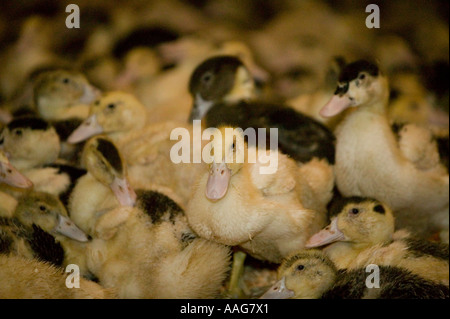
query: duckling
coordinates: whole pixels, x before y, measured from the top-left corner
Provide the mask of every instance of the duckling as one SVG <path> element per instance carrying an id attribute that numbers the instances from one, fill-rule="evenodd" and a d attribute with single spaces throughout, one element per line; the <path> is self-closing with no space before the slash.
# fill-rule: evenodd
<path id="1" fill-rule="evenodd" d="M 381 266 L 379 268 L 380 279 L 379 288 L 369 288 L 366 284 L 368 273 L 362 268 L 346 271 L 338 271 L 331 260 L 323 252 L 316 250 L 307 250 L 295 253 L 284 259 L 278 270 L 278 281 L 260 298 L 265 299 L 341 299 L 425 299 L 448 298 L 449 294 L 448 287 L 426 280 L 400 268 Z"/>
<path id="2" fill-rule="evenodd" d="M 59 163 L 58 161 L 61 149 L 59 136 L 53 126 L 46 121 L 35 117 L 19 117 L 10 122 L 2 131 L 0 134 L 1 141 L 0 146 L 9 154 L 11 163 L 20 168 L 24 175 L 32 181 L 34 185 L 34 190 L 47 192 L 59 196 L 66 203 L 66 198 L 68 193 L 73 186 L 77 178 L 85 171 L 77 167 Z M 11 194 L 15 194 L 13 190 Z"/>
<path id="3" fill-rule="evenodd" d="M 250 100 L 254 97 L 254 83 L 248 71 L 244 65 L 238 58 L 231 56 L 216 56 L 205 61 L 196 68 L 191 77 L 189 85 L 189 90 L 194 101 L 191 113 L 190 120 L 203 119 L 206 127 L 217 127 L 221 125 L 231 125 L 245 129 L 250 127 L 257 128 L 278 128 L 279 140 L 279 149 L 296 160 L 302 162 L 307 162 L 314 157 L 327 159 L 330 164 L 334 163 L 334 136 L 326 127 L 309 117 L 297 112 L 291 108 L 280 105 L 264 103 Z"/>
<path id="4" fill-rule="evenodd" d="M 225 246 L 199 238 L 191 233 L 180 237 L 179 227 L 184 229 L 187 224 L 180 218 L 170 219 L 162 219 L 150 221 L 149 216 L 143 213 L 139 208 L 119 207 L 105 213 L 99 217 L 95 228 L 93 244 L 88 251 L 89 259 L 89 269 L 96 275 L 103 286 L 116 288 L 120 298 L 208 298 L 217 297 L 220 288 L 228 270 L 229 260 L 229 249 Z"/>
<path id="5" fill-rule="evenodd" d="M 92 138 L 86 143 L 82 157 L 82 161 L 87 170 L 86 174 L 79 178 L 69 198 L 69 210 L 71 217 L 81 229 L 91 234 L 93 229 L 95 220 L 93 215 L 98 211 L 114 208 L 120 205 L 131 207 L 135 205 L 137 196 L 133 188 L 131 187 L 127 177 L 127 168 L 123 161 L 121 154 L 112 141 L 102 136 Z"/>
<path id="6" fill-rule="evenodd" d="M 184 163 L 174 164 L 170 157 L 170 151 L 176 142 L 169 137 L 174 128 L 185 128 L 193 135 L 193 127 L 184 123 L 176 122 L 166 122 L 145 126 L 151 116 L 142 104 L 132 94 L 118 91 L 107 93 L 101 98 L 92 104 L 89 118 L 72 133 L 68 139 L 69 143 L 77 143 L 100 133 L 106 134 L 117 146 L 124 157 L 128 167 L 130 181 L 137 187 L 145 187 L 150 181 L 154 184 L 171 188 L 179 195 L 184 204 L 190 199 L 191 189 L 185 186 L 193 183 L 197 175 L 203 168 L 202 164 L 188 164 Z"/>
<path id="7" fill-rule="evenodd" d="M 194 187 L 192 197 L 187 207 L 186 214 L 193 230 L 200 236 L 226 245 L 239 246 L 256 258 L 276 263 L 295 249 L 304 245 L 308 236 L 324 222 L 324 215 L 311 209 L 307 209 L 299 200 L 295 162 L 275 150 L 271 150 L 278 160 L 278 171 L 263 175 L 259 169 L 267 165 L 263 164 L 261 156 L 267 154 L 266 150 L 256 150 L 256 163 L 249 162 L 249 154 L 250 148 L 245 144 L 243 133 L 230 128 L 222 127 L 213 134 L 219 133 L 210 144 L 211 149 L 215 155 L 209 167 L 209 171 L 200 175 Z M 330 194 L 333 187 L 328 185 Z M 302 183 L 300 177 L 298 183 Z"/>
<path id="8" fill-rule="evenodd" d="M 12 219 L 9 221 L 9 226 L 13 233 L 17 235 L 19 241 L 15 245 L 20 248 L 24 244 L 30 253 L 20 253 L 26 256 L 30 254 L 37 259 L 51 263 L 57 266 L 66 266 L 69 264 L 77 264 L 80 268 L 82 274 L 88 275 L 87 269 L 85 263 L 85 258 L 84 251 L 87 246 L 89 238 L 68 216 L 67 210 L 57 197 L 47 193 L 34 191 L 26 194 L 20 198 Z"/>
<path id="9" fill-rule="evenodd" d="M 324 251 L 339 269 L 352 269 L 374 264 L 404 268 L 411 272 L 428 280 L 449 286 L 448 255 L 449 255 L 448 244 L 434 243 L 415 238 L 404 231 L 400 230 L 394 233 L 394 217 L 391 210 L 385 205 L 374 199 L 357 197 L 343 199 L 335 204 L 332 210 L 332 220 L 331 224 L 308 240 L 306 247 L 310 248 L 328 245 Z"/>
<path id="10" fill-rule="evenodd" d="M 71 118 L 85 119 L 88 115 L 89 109 L 88 105 L 98 97 L 100 93 L 99 90 L 92 86 L 82 74 L 77 72 L 61 69 L 40 73 L 35 80 L 33 91 L 34 97 L 34 104 L 39 114 L 43 119 L 50 120 L 63 120 Z"/>
<path id="11" fill-rule="evenodd" d="M 147 112 L 145 108 L 139 100 L 135 98 L 132 94 L 120 91 L 113 91 L 105 94 L 91 105 L 89 112 L 89 117 L 71 133 L 67 140 L 70 143 L 78 143 L 87 139 L 92 136 L 102 133 L 107 134 L 112 139 L 117 142 L 131 132 L 143 129 L 147 118 Z"/>
<path id="12" fill-rule="evenodd" d="M 0 254 L 0 267 L 2 270 L 0 273 L 0 298 L 5 299 L 109 299 L 116 298 L 115 292 L 110 289 L 105 289 L 96 283 L 80 277 L 79 288 L 68 288 L 66 284 L 67 274 L 61 269 L 47 263 L 32 259 L 28 259 L 18 256 L 8 256 Z"/>
<path id="13" fill-rule="evenodd" d="M 425 233 L 433 229 L 448 229 L 449 178 L 448 174 L 442 175 L 442 170 L 420 170 L 404 156 L 399 148 L 386 116 L 386 107 L 389 95 L 388 82 L 375 64 L 361 60 L 352 63 L 346 66 L 339 76 L 339 83 L 334 96 L 322 109 L 320 114 L 325 117 L 333 117 L 351 106 L 351 110 L 344 118 L 335 131 L 337 137 L 335 170 L 337 187 L 344 196 L 357 196 L 372 197 L 386 204 L 394 210 L 399 228 L 409 227 L 416 231 L 420 229 Z"/>

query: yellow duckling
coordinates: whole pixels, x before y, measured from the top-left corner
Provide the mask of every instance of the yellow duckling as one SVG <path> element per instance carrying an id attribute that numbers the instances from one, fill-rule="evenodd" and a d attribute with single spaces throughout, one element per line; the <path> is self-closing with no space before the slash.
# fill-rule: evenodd
<path id="1" fill-rule="evenodd" d="M 64 273 L 63 269 L 58 268 L 48 263 L 16 256 L 0 255 L 0 267 L 2 270 L 0 273 L 0 298 L 5 299 L 109 299 L 116 298 L 115 293 L 110 289 L 105 289 L 93 282 L 80 277 L 79 280 L 79 288 L 69 288 L 66 284 L 68 274 Z"/>
<path id="2" fill-rule="evenodd" d="M 421 170 L 404 155 L 399 147 L 386 115 L 386 108 L 389 96 L 389 90 L 388 81 L 375 64 L 361 60 L 347 65 L 340 74 L 337 90 L 331 100 L 321 109 L 321 115 L 325 117 L 333 117 L 348 108 L 352 108 L 336 130 L 336 161 L 335 170 L 337 187 L 344 196 L 356 196 L 371 197 L 381 201 L 391 207 L 395 213 L 396 219 L 400 227 L 410 227 L 416 232 L 421 231 L 425 233 L 435 230 L 448 230 L 449 179 L 448 174 L 443 174 L 445 167 L 429 170 Z"/>
<path id="3" fill-rule="evenodd" d="M 371 287 L 366 284 L 369 273 L 365 268 L 361 268 L 345 271 L 338 271 L 331 260 L 323 252 L 316 250 L 307 250 L 292 254 L 283 261 L 278 270 L 278 280 L 260 299 L 285 299 L 289 298 L 298 299 L 446 299 L 449 295 L 448 286 L 441 285 L 424 279 L 400 268 L 379 266 L 379 287 Z"/>
<path id="4" fill-rule="evenodd" d="M 270 151 L 271 160 L 277 160 L 278 166 L 274 171 L 262 174 L 260 170 L 268 167 L 267 162 L 263 162 L 262 157 L 269 154 L 268 151 L 247 146 L 244 142 L 244 136 L 241 132 L 222 127 L 214 133 L 214 138 L 210 145 L 214 158 L 209 166 L 209 171 L 202 174 L 195 185 L 186 213 L 190 224 L 194 231 L 202 237 L 227 245 L 239 246 L 256 258 L 277 263 L 294 250 L 304 246 L 309 235 L 324 223 L 323 207 L 317 211 L 310 209 L 314 207 L 305 207 L 300 199 L 307 194 L 299 195 L 299 184 L 304 183 L 299 176 L 297 181 L 298 169 L 295 162 L 284 155 L 275 151 Z M 316 190 L 322 189 L 322 195 L 330 199 L 333 182 L 332 178 L 324 181 Z M 250 151 L 255 151 L 254 164 L 249 158 Z M 327 201 L 322 202 L 325 206 Z"/>
<path id="5" fill-rule="evenodd" d="M 72 218 L 83 230 L 92 235 L 94 218 L 94 214 L 99 211 L 116 207 L 120 205 L 132 207 L 136 201 L 136 193 L 130 185 L 127 176 L 127 168 L 123 161 L 121 154 L 111 140 L 101 136 L 93 138 L 86 143 L 82 157 L 82 162 L 87 170 L 87 174 L 79 178 L 70 196 L 69 203 L 69 211 Z"/>
<path id="6" fill-rule="evenodd" d="M 367 198 L 353 197 L 343 200 L 334 206 L 336 215 L 332 218 L 331 224 L 308 240 L 307 248 L 328 245 L 324 251 L 339 269 L 350 269 L 362 267 L 372 264 L 401 267 L 426 279 L 448 286 L 449 282 L 448 245 L 428 242 L 413 237 L 401 230 L 394 233 L 394 217 L 391 210 L 386 206 L 375 200 Z"/>
<path id="7" fill-rule="evenodd" d="M 73 118 L 85 119 L 88 115 L 89 109 L 89 104 L 99 96 L 99 91 L 88 82 L 84 75 L 80 73 L 61 69 L 62 70 L 53 70 L 40 73 L 35 80 L 33 89 L 34 103 L 38 113 L 43 119 L 50 120 L 63 120 Z"/>

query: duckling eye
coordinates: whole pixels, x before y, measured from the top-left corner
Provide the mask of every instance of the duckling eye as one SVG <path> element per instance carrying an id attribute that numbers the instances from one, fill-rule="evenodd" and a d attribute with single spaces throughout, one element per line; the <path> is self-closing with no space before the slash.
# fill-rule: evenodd
<path id="1" fill-rule="evenodd" d="M 295 268 L 299 271 L 300 271 L 304 269 L 306 267 L 303 265 L 299 265 Z"/>
<path id="2" fill-rule="evenodd" d="M 362 74 L 360 74 L 358 78 L 360 79 L 358 80 L 364 80 L 366 76 L 363 72 Z"/>
<path id="3" fill-rule="evenodd" d="M 356 208 L 352 208 L 350 211 L 351 214 L 356 215 L 360 212 L 360 210 Z"/>
<path id="4" fill-rule="evenodd" d="M 45 212 L 46 211 L 46 207 L 44 205 L 40 205 L 39 208 L 39 209 L 41 212 Z"/>
<path id="5" fill-rule="evenodd" d="M 212 80 L 213 76 L 212 73 L 208 72 L 209 73 L 205 73 L 202 77 L 201 81 L 205 84 L 209 84 Z"/>
<path id="6" fill-rule="evenodd" d="M 61 81 L 65 84 L 68 84 L 70 82 L 69 78 L 65 78 Z"/>
<path id="7" fill-rule="evenodd" d="M 14 131 L 14 134 L 17 136 L 22 136 L 23 133 L 21 129 L 18 129 Z"/>
<path id="8" fill-rule="evenodd" d="M 112 110 L 115 109 L 116 105 L 117 104 L 111 103 L 107 105 L 108 109 Z"/>

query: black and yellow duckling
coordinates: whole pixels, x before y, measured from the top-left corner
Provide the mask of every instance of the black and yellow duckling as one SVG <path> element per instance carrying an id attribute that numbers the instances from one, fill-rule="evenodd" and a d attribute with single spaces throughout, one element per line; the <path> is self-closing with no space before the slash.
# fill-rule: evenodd
<path id="1" fill-rule="evenodd" d="M 85 233 L 78 228 L 68 217 L 66 209 L 57 197 L 47 193 L 31 191 L 19 198 L 17 206 L 14 213 L 11 217 L 2 217 L 0 229 L 3 234 L 3 253 L 18 255 L 27 258 L 35 258 L 39 260 L 47 262 L 59 267 L 66 266 L 73 263 L 79 266 L 83 275 L 87 273 L 84 260 L 84 251 L 86 247 L 85 243 L 89 240 Z"/>
<path id="2" fill-rule="evenodd" d="M 375 198 L 390 206 L 395 213 L 397 222 L 400 227 L 408 227 L 415 232 L 420 230 L 425 234 L 439 230 L 448 230 L 449 196 L 449 177 L 444 166 L 437 163 L 431 167 L 427 164 L 425 169 L 420 167 L 397 141 L 387 117 L 386 109 L 389 97 L 389 87 L 387 78 L 375 64 L 362 59 L 349 64 L 342 70 L 334 96 L 322 109 L 320 114 L 325 117 L 334 117 L 348 108 L 349 111 L 336 129 L 336 161 L 335 170 L 337 187 L 344 196 L 359 196 Z M 428 149 L 427 144 L 434 143 L 426 139 L 411 139 L 414 147 L 420 150 Z M 438 153 L 436 145 L 424 154 L 428 158 Z M 411 155 L 417 155 L 415 150 Z"/>
<path id="3" fill-rule="evenodd" d="M 330 163 L 334 163 L 334 136 L 325 126 L 311 118 L 288 107 L 281 105 L 271 104 L 252 100 L 254 96 L 254 82 L 248 70 L 238 58 L 231 56 L 218 56 L 208 59 L 199 65 L 192 74 L 189 85 L 189 90 L 194 101 L 189 121 L 203 119 L 205 127 L 218 127 L 222 125 L 228 125 L 245 129 L 249 127 L 258 128 L 278 128 L 278 145 L 280 150 L 299 162 L 307 162 L 314 157 L 327 159 Z"/>
<path id="4" fill-rule="evenodd" d="M 447 244 L 430 242 L 413 236 L 402 230 L 394 232 L 394 216 L 388 206 L 370 198 L 353 197 L 342 199 L 333 205 L 332 212 L 332 223 L 307 241 L 306 248 L 317 247 L 328 245 L 323 250 L 339 269 L 351 269 L 365 267 L 370 264 L 400 267 L 408 270 L 417 275 L 440 284 L 449 285 L 449 248 Z"/>
<path id="5" fill-rule="evenodd" d="M 371 272 L 366 272 L 365 267 L 352 270 L 337 270 L 333 263 L 322 251 L 314 250 L 306 250 L 294 254 L 288 257 L 283 261 L 278 270 L 278 280 L 261 298 L 266 299 L 374 299 L 449 299 L 449 286 L 434 283 L 401 268 L 386 266 L 379 266 L 379 287 L 370 288 L 366 283 Z"/>

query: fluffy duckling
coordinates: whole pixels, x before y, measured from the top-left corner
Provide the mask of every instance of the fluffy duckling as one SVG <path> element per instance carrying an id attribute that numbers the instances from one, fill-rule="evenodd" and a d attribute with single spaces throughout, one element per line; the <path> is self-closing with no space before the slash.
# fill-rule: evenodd
<path id="1" fill-rule="evenodd" d="M 307 241 L 306 248 L 328 245 L 324 251 L 339 269 L 351 269 L 365 267 L 370 264 L 393 266 L 404 268 L 411 272 L 428 280 L 449 286 L 448 258 L 449 254 L 448 245 L 439 243 L 433 243 L 413 237 L 403 231 L 394 232 L 394 216 L 389 208 L 378 201 L 368 198 L 353 197 L 340 200 L 332 210 L 332 223 Z"/>
<path id="2" fill-rule="evenodd" d="M 111 140 L 101 136 L 93 138 L 86 143 L 83 153 L 82 161 L 87 170 L 86 174 L 79 178 L 70 196 L 69 203 L 69 211 L 72 219 L 87 233 L 92 234 L 95 220 L 93 215 L 99 211 L 116 207 L 120 205 L 131 207 L 135 205 L 137 196 L 133 188 L 131 187 L 127 177 L 127 168 L 123 161 L 121 154 Z"/>
<path id="3" fill-rule="evenodd" d="M 115 294 L 112 290 L 108 290 L 93 282 L 80 277 L 79 288 L 68 288 L 66 284 L 67 274 L 61 269 L 50 264 L 36 260 L 28 259 L 18 256 L 8 256 L 0 254 L 0 267 L 2 270 L 0 273 L 0 298 L 5 299 L 107 299 L 116 298 Z"/>
<path id="4" fill-rule="evenodd" d="M 182 210 L 176 209 L 166 197 L 161 194 L 152 197 L 160 199 L 147 204 L 151 209 L 151 214 L 137 207 L 118 207 L 105 213 L 98 218 L 95 226 L 93 244 L 87 252 L 89 257 L 88 264 L 91 271 L 96 275 L 103 286 L 116 288 L 120 298 L 208 298 L 217 297 L 228 270 L 229 264 L 229 248 L 225 246 L 196 237 L 189 228 Z"/>
<path id="5" fill-rule="evenodd" d="M 71 118 L 85 119 L 88 115 L 89 109 L 89 104 L 99 96 L 99 91 L 89 83 L 85 77 L 80 73 L 62 69 L 60 70 L 53 70 L 39 74 L 35 80 L 33 92 L 34 96 L 34 103 L 39 115 L 44 119 L 49 120 L 63 120 Z"/>
<path id="6" fill-rule="evenodd" d="M 193 230 L 200 236 L 226 245 L 239 246 L 256 258 L 277 263 L 288 254 L 299 247 L 303 247 L 309 235 L 324 222 L 324 214 L 308 209 L 299 201 L 298 190 L 296 175 L 297 164 L 280 153 L 272 150 L 272 159 L 278 159 L 278 169 L 267 174 L 261 173 L 261 168 L 268 165 L 262 161 L 262 156 L 267 154 L 266 150 L 252 148 L 256 155 L 254 164 L 249 159 L 249 152 L 251 148 L 246 146 L 242 132 L 235 133 L 232 128 L 222 128 L 213 133 L 215 138 L 210 144 L 209 152 L 214 153 L 208 172 L 203 173 L 195 184 L 192 197 L 187 208 L 186 215 Z M 331 195 L 332 182 L 329 191 Z"/>
<path id="7" fill-rule="evenodd" d="M 362 60 L 347 65 L 339 76 L 339 82 L 334 97 L 321 109 L 321 115 L 325 117 L 332 117 L 351 107 L 349 112 L 336 130 L 337 143 L 336 148 L 336 163 L 335 170 L 337 187 L 344 196 L 357 196 L 372 197 L 385 203 L 394 210 L 399 227 L 409 227 L 426 232 L 432 229 L 448 229 L 449 179 L 448 175 L 442 175 L 442 170 L 421 170 L 408 160 L 399 148 L 386 115 L 386 107 L 389 96 L 388 81 L 375 64 Z"/>
<path id="8" fill-rule="evenodd" d="M 251 127 L 256 128 L 278 128 L 280 150 L 300 162 L 307 162 L 314 157 L 327 159 L 330 163 L 334 163 L 334 136 L 325 126 L 305 115 L 285 106 L 251 101 L 254 95 L 254 82 L 248 70 L 238 58 L 231 56 L 216 56 L 205 61 L 196 68 L 191 77 L 189 87 L 194 103 L 191 113 L 190 120 L 203 119 L 206 127 L 218 127 L 222 125 L 230 125 L 244 129 Z"/>
<path id="9" fill-rule="evenodd" d="M 11 163 L 20 168 L 24 175 L 32 181 L 34 185 L 34 190 L 47 192 L 59 196 L 66 203 L 66 199 L 77 178 L 82 174 L 85 174 L 84 170 L 76 167 L 64 164 L 56 163 L 61 151 L 59 136 L 53 126 L 46 121 L 35 117 L 19 117 L 10 122 L 0 133 L 0 147 L 9 154 Z"/>
<path id="10" fill-rule="evenodd" d="M 18 254 L 31 255 L 28 253 L 23 254 L 23 244 L 27 247 L 32 256 L 43 261 L 49 262 L 57 266 L 66 266 L 73 263 L 79 266 L 82 274 L 87 274 L 85 262 L 84 251 L 87 247 L 88 237 L 68 216 L 67 210 L 57 197 L 47 193 L 39 192 L 29 192 L 20 198 L 12 219 L 8 223 L 11 230 L 18 238 L 18 242 L 14 245 L 20 250 Z"/>
<path id="11" fill-rule="evenodd" d="M 78 143 L 91 137 L 102 133 L 107 135 L 116 142 L 119 143 L 122 138 L 134 131 L 143 129 L 147 118 L 147 112 L 145 108 L 139 100 L 135 98 L 132 94 L 120 91 L 113 91 L 105 94 L 91 105 L 89 112 L 89 117 L 77 128 L 70 135 L 67 140 L 70 143 Z"/>
<path id="12" fill-rule="evenodd" d="M 292 255 L 285 259 L 278 269 L 278 281 L 260 298 L 265 299 L 285 299 L 289 298 L 298 299 L 406 299 L 441 299 L 448 298 L 449 294 L 448 287 L 426 280 L 400 268 L 379 266 L 380 281 L 379 288 L 367 288 L 366 281 L 369 273 L 363 268 L 347 271 L 338 271 L 331 260 L 321 251 L 313 250 L 306 250 Z"/>
<path id="13" fill-rule="evenodd" d="M 197 175 L 203 168 L 202 164 L 172 163 L 170 156 L 170 151 L 176 142 L 170 138 L 173 128 L 185 128 L 193 135 L 193 127 L 184 123 L 172 122 L 166 122 L 143 127 L 150 116 L 143 105 L 131 94 L 123 92 L 109 92 L 92 104 L 89 118 L 67 138 L 69 143 L 77 143 L 97 134 L 103 133 L 113 140 L 125 158 L 128 168 L 130 180 L 135 187 L 145 187 L 150 181 L 154 184 L 171 188 L 179 195 L 184 204 L 189 200 L 192 191 L 185 186 L 193 183 Z"/>

